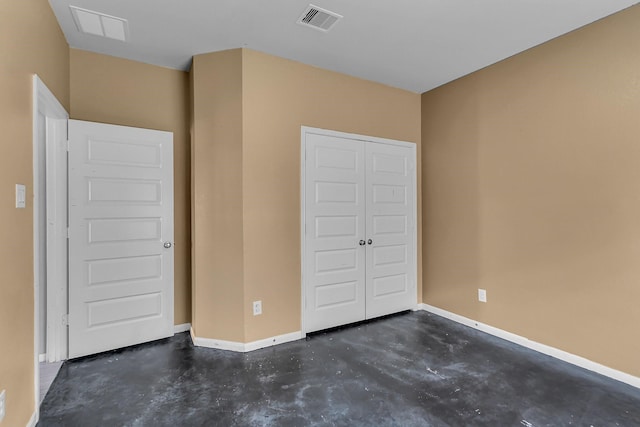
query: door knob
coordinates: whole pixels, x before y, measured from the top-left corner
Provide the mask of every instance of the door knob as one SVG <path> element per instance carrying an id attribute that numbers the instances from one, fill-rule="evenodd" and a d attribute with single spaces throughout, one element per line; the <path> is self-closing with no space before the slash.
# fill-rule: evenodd
<path id="1" fill-rule="evenodd" d="M 164 244 L 164 248 L 167 248 L 168 249 L 172 247 L 172 243 L 170 242 L 165 242 Z"/>
<path id="2" fill-rule="evenodd" d="M 370 245 L 373 243 L 372 239 L 368 239 L 367 243 Z"/>
<path id="3" fill-rule="evenodd" d="M 366 242 L 365 241 L 365 240 L 360 240 L 359 243 L 359 245 L 363 246 L 363 244 L 364 246 Z"/>

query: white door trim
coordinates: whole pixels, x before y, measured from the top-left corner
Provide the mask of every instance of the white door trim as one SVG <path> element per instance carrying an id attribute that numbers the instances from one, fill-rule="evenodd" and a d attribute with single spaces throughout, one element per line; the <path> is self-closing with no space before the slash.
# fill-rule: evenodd
<path id="1" fill-rule="evenodd" d="M 46 117 L 46 186 L 46 217 L 47 223 L 46 232 L 47 280 L 46 355 L 46 361 L 50 363 L 67 359 L 68 353 L 68 337 L 66 324 L 68 284 L 68 265 L 67 230 L 68 226 L 67 203 L 67 133 L 68 119 L 58 119 Z"/>
<path id="2" fill-rule="evenodd" d="M 40 300 L 39 296 L 41 284 L 39 280 L 39 250 L 43 240 L 38 228 L 39 216 L 38 196 L 42 190 L 38 184 L 40 175 L 44 172 L 39 169 L 40 154 L 38 148 L 38 142 L 39 128 L 38 113 L 42 113 L 47 118 L 57 120 L 67 120 L 69 116 L 67 112 L 54 95 L 37 75 L 33 75 L 32 84 L 33 89 L 32 96 L 33 114 L 32 131 L 33 155 L 33 198 L 34 244 L 34 360 L 34 385 L 35 417 L 36 423 L 39 417 L 39 352 L 40 336 L 45 331 L 40 331 L 39 323 L 40 319 Z M 50 306 L 47 301 L 47 313 L 52 313 L 60 307 Z M 64 265 L 66 265 L 66 253 L 65 255 Z M 62 323 L 58 327 L 63 328 Z"/>
<path id="3" fill-rule="evenodd" d="M 416 152 L 416 144 L 409 142 L 337 131 L 305 126 L 301 126 L 300 150 L 301 154 L 300 162 L 301 166 L 300 188 L 301 218 L 300 225 L 301 245 L 300 247 L 301 259 L 301 325 L 302 337 L 305 338 L 307 329 L 304 321 L 305 305 L 305 293 L 306 289 L 304 271 L 305 262 L 306 232 L 306 210 L 305 206 L 306 194 L 306 134 L 313 134 L 343 138 L 368 142 L 398 146 L 409 148 Z M 418 264 L 417 253 L 417 223 L 419 220 L 418 216 L 417 193 L 417 182 L 415 182 L 412 196 L 414 205 L 416 222 L 413 233 L 414 261 L 415 270 L 414 277 L 416 293 L 416 304 L 415 309 L 419 308 L 417 293 L 418 286 L 417 281 L 417 268 Z M 417 179 L 417 164 L 413 165 L 413 173 L 414 179 Z"/>

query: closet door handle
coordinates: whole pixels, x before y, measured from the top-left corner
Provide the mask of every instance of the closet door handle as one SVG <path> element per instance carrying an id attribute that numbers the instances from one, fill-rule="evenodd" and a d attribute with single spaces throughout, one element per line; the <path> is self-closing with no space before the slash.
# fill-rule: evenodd
<path id="1" fill-rule="evenodd" d="M 373 243 L 372 239 L 368 239 L 367 243 L 370 245 Z"/>
<path id="2" fill-rule="evenodd" d="M 365 245 L 365 240 L 360 240 L 359 243 L 360 247 L 361 246 Z"/>

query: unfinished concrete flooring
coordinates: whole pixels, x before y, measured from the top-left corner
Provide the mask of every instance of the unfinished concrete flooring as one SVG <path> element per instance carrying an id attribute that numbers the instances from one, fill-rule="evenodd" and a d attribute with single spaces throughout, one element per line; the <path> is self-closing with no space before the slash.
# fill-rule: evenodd
<path id="1" fill-rule="evenodd" d="M 194 347 L 187 332 L 169 339 L 64 363 L 42 405 L 39 426 L 443 426 L 640 426 L 640 390 L 523 348 L 425 312 L 413 312 L 311 336 L 307 339 L 244 354 Z"/>

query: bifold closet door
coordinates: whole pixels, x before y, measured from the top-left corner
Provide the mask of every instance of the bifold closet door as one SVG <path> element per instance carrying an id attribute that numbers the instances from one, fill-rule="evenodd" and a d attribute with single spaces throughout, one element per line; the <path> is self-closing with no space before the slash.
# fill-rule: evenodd
<path id="1" fill-rule="evenodd" d="M 367 237 L 366 264 L 366 319 L 414 308 L 416 301 L 415 229 L 415 150 L 412 148 L 386 144 L 366 143 L 366 196 L 366 233 Z"/>
<path id="2" fill-rule="evenodd" d="M 306 134 L 305 181 L 305 220 L 304 295 L 304 317 L 305 331 L 310 332 L 359 321 L 365 319 L 365 257 L 366 247 L 363 243 L 365 238 L 365 145 L 360 141 L 315 134 Z"/>

